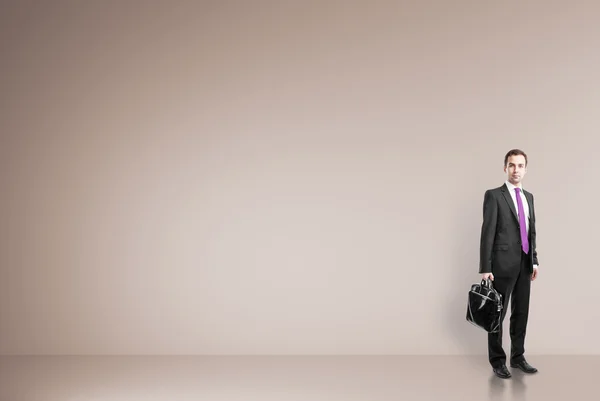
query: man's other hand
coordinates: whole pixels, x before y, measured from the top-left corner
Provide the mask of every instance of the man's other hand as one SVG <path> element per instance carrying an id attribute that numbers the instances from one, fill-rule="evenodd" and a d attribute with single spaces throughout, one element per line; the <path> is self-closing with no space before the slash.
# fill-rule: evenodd
<path id="1" fill-rule="evenodd" d="M 532 281 L 536 279 L 538 275 L 538 269 L 539 268 L 535 267 L 534 266 L 533 271 L 531 278 Z"/>

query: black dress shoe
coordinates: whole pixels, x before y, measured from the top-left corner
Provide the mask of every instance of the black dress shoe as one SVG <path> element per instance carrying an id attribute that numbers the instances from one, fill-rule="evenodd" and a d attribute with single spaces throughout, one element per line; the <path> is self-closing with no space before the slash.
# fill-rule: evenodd
<path id="1" fill-rule="evenodd" d="M 509 378 L 511 377 L 511 373 L 508 370 L 506 366 L 507 365 L 501 365 L 492 369 L 496 376 L 497 376 L 504 379 Z"/>
<path id="2" fill-rule="evenodd" d="M 523 360 L 522 361 L 515 363 L 511 363 L 511 368 L 517 368 L 521 370 L 526 373 L 536 373 L 538 370 L 527 363 L 527 361 Z"/>

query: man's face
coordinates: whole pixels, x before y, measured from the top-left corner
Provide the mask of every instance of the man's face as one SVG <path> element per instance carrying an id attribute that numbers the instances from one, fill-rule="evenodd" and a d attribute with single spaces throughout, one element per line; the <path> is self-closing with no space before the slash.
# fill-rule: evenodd
<path id="1" fill-rule="evenodd" d="M 506 166 L 504 167 L 504 171 L 507 175 L 507 178 L 509 182 L 518 187 L 526 173 L 526 166 L 525 157 L 521 155 L 513 155 L 508 158 Z"/>

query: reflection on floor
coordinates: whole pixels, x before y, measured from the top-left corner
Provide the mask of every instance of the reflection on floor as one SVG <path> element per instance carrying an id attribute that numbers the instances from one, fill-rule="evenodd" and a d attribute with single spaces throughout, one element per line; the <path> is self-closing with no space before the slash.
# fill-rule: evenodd
<path id="1" fill-rule="evenodd" d="M 519 400 L 560 400 L 593 399 L 597 397 L 597 375 L 600 371 L 600 356 L 528 356 L 528 361 L 540 371 L 530 376 L 512 368 L 512 379 L 495 378 L 484 356 L 219 356 L 54 356 L 44 357 L 0 356 L 0 401 L 152 401 L 159 400 L 254 401 L 333 401 L 442 400 L 446 401 Z"/>

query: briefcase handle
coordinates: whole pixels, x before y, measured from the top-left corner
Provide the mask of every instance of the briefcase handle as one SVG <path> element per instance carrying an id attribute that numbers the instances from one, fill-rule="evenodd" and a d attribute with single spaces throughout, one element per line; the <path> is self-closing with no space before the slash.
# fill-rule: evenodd
<path id="1" fill-rule="evenodd" d="M 487 288 L 490 290 L 494 290 L 492 281 L 488 278 L 489 279 L 482 279 L 481 282 L 481 286 L 479 290 L 480 291 L 481 291 L 485 288 Z"/>
<path id="2" fill-rule="evenodd" d="M 486 279 L 482 279 L 481 284 L 491 289 L 493 288 L 493 284 L 491 280 L 488 278 Z"/>

